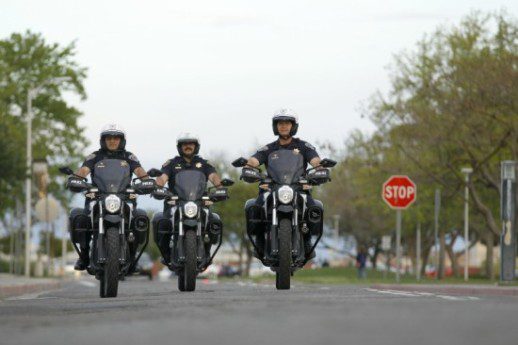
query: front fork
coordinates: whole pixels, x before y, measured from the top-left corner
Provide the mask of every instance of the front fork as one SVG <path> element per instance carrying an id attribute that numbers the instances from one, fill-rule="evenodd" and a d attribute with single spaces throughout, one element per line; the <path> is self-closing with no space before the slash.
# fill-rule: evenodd
<path id="1" fill-rule="evenodd" d="M 304 248 L 301 231 L 299 231 L 299 218 L 298 199 L 298 195 L 296 195 L 293 205 L 294 210 L 291 216 L 292 226 L 292 231 L 291 235 L 292 243 L 292 255 L 300 259 L 304 259 Z M 274 256 L 278 255 L 279 250 L 278 237 L 279 225 L 277 207 L 277 201 L 275 191 L 272 194 L 272 226 L 270 234 L 270 241 L 271 255 Z M 303 195 L 304 201 L 303 206 L 305 211 L 306 204 L 305 206 L 305 195 Z"/>

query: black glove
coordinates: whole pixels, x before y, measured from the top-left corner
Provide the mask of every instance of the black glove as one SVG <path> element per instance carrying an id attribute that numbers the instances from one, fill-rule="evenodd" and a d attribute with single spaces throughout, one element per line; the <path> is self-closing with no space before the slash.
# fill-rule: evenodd
<path id="1" fill-rule="evenodd" d="M 87 189 L 88 187 L 87 183 L 81 178 L 74 176 L 70 176 L 67 181 L 65 187 L 66 185 L 66 188 L 73 192 L 81 192 Z"/>
<path id="2" fill-rule="evenodd" d="M 135 191 L 139 194 L 147 194 L 151 193 L 155 190 L 156 186 L 156 182 L 154 179 L 148 178 L 142 178 L 140 183 L 135 185 Z"/>
<path id="3" fill-rule="evenodd" d="M 152 197 L 158 200 L 162 200 L 166 198 L 167 196 L 167 191 L 165 188 L 161 187 L 157 187 L 151 192 Z"/>

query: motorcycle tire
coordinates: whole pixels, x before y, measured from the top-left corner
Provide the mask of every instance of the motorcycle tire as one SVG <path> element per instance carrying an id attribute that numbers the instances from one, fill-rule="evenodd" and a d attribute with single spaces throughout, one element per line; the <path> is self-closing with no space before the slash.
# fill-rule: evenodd
<path id="1" fill-rule="evenodd" d="M 119 262 L 119 234 L 117 228 L 110 228 L 106 231 L 104 240 L 106 244 L 105 246 L 107 259 L 104 265 L 100 281 L 100 298 L 106 298 L 117 297 L 118 290 L 119 274 L 120 267 Z"/>
<path id="2" fill-rule="evenodd" d="M 184 281 L 185 291 L 194 291 L 196 287 L 197 263 L 197 237 L 195 231 L 187 231 L 184 238 L 185 257 L 185 261 L 183 270 L 184 276 Z"/>
<path id="3" fill-rule="evenodd" d="M 291 271 L 292 261 L 292 228 L 290 219 L 281 219 L 279 223 L 278 233 L 279 249 L 279 266 L 276 272 L 276 288 L 279 290 L 289 290 L 290 288 Z"/>

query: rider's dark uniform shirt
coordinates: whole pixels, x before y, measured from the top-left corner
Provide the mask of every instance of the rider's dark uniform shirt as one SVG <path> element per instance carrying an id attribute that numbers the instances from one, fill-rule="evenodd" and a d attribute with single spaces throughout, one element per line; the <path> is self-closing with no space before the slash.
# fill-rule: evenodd
<path id="1" fill-rule="evenodd" d="M 193 156 L 191 163 L 187 162 L 182 156 L 177 156 L 174 158 L 166 161 L 162 166 L 161 172 L 168 176 L 168 184 L 169 190 L 173 190 L 174 186 L 175 177 L 177 173 L 183 170 L 197 170 L 203 173 L 208 180 L 209 175 L 216 172 L 215 168 L 211 165 L 205 160 L 198 156 Z"/>
<path id="2" fill-rule="evenodd" d="M 126 161 L 128 164 L 132 174 L 137 168 L 142 167 L 138 159 L 135 155 L 128 151 L 116 151 L 98 150 L 87 156 L 82 166 L 84 167 L 88 167 L 90 170 L 92 178 L 93 179 L 95 173 L 94 168 L 96 164 L 100 161 L 104 159 L 117 159 Z"/>
<path id="3" fill-rule="evenodd" d="M 274 141 L 259 149 L 252 157 L 256 158 L 259 161 L 260 165 L 263 164 L 267 167 L 269 155 L 273 152 L 282 149 L 292 150 L 297 152 L 303 156 L 304 162 L 304 169 L 306 169 L 309 162 L 314 158 L 319 156 L 314 146 L 298 138 L 292 138 L 292 140 L 289 144 L 285 145 L 280 145 L 279 140 Z"/>

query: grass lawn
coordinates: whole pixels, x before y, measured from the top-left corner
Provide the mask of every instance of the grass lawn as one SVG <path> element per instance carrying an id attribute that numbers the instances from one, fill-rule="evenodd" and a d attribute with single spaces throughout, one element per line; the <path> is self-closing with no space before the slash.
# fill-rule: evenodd
<path id="1" fill-rule="evenodd" d="M 396 282 L 395 273 L 386 273 L 378 271 L 367 270 L 367 279 L 359 279 L 357 276 L 357 269 L 353 267 L 335 267 L 333 268 L 303 269 L 296 271 L 293 278 L 293 282 L 321 284 L 381 284 L 379 283 L 391 284 Z M 401 283 L 406 284 L 465 284 L 463 278 L 448 277 L 440 281 L 432 278 L 421 278 L 421 282 L 417 282 L 414 275 L 401 275 Z M 482 277 L 470 277 L 468 284 L 495 284 L 498 280 L 491 281 Z M 275 277 L 268 277 L 254 278 L 253 281 L 274 281 Z M 517 283 L 511 285 L 518 285 Z"/>

